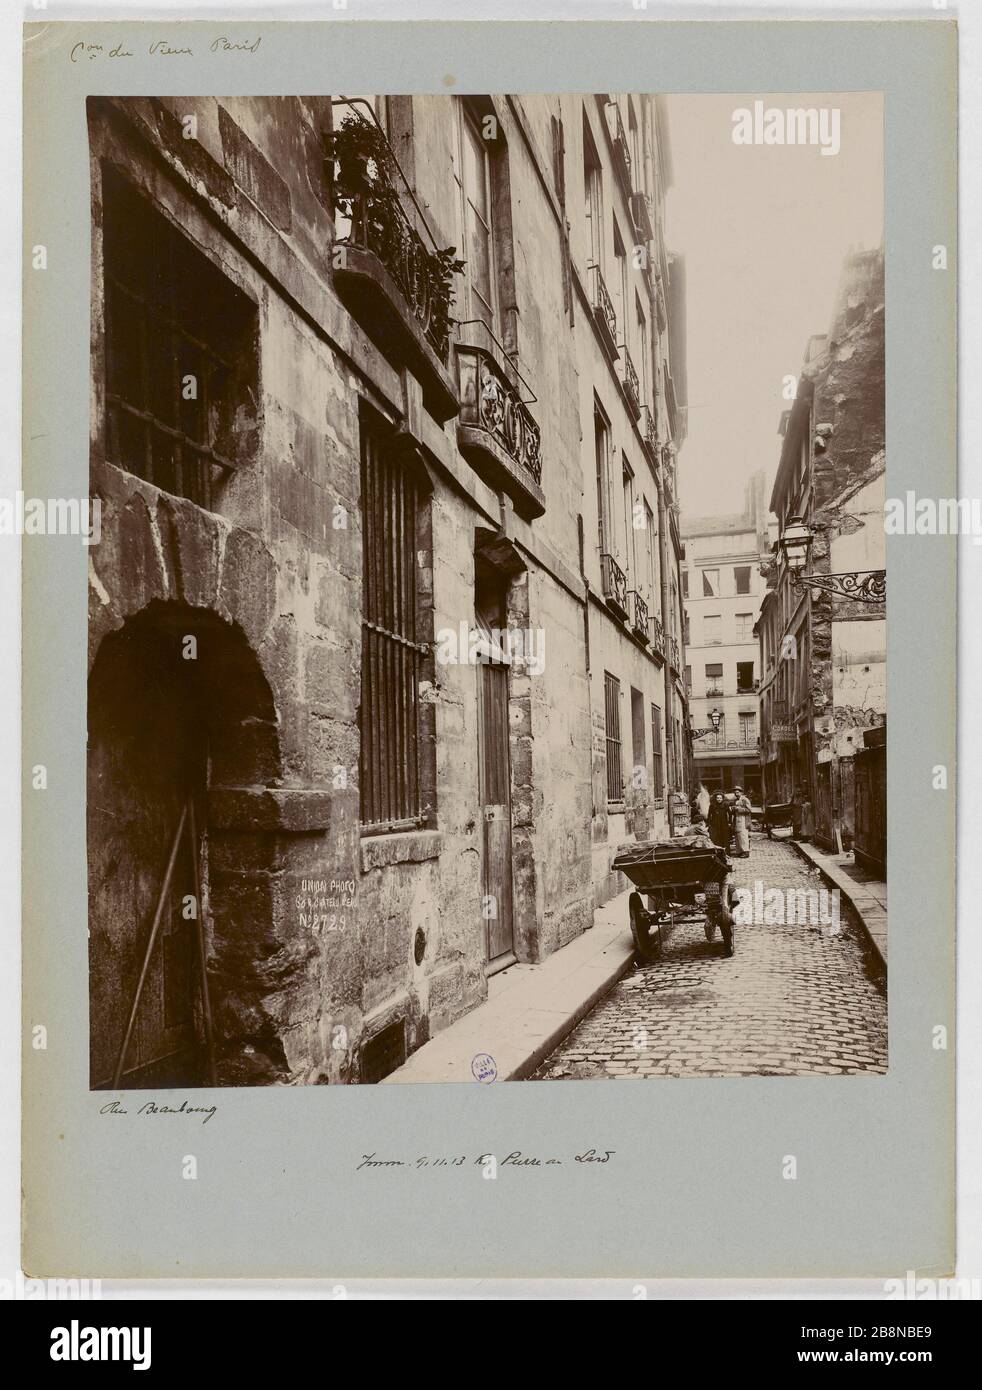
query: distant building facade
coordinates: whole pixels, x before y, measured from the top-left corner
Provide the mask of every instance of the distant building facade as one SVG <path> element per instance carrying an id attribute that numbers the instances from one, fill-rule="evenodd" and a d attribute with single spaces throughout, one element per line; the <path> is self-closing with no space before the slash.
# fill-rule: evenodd
<path id="1" fill-rule="evenodd" d="M 761 756 L 766 799 L 779 802 L 798 798 L 804 807 L 802 830 L 828 849 L 853 845 L 873 862 L 885 857 L 886 606 L 825 593 L 806 584 L 794 586 L 778 547 L 769 566 L 759 625 L 762 720 Z M 770 504 L 782 534 L 790 516 L 800 515 L 815 534 L 808 569 L 818 575 L 885 569 L 884 499 L 885 495 L 884 263 L 882 249 L 851 254 L 845 264 L 828 334 L 810 341 L 793 406 L 782 419 L 783 446 Z"/>
<path id="2" fill-rule="evenodd" d="M 684 267 L 665 248 L 660 215 L 671 168 L 663 109 L 655 97 L 101 98 L 88 104 L 93 209 L 91 491 L 103 501 L 103 534 L 90 571 L 89 824 L 91 1079 L 94 1086 L 169 1085 L 329 1084 L 381 1080 L 426 1040 L 487 998 L 489 976 L 516 961 L 538 963 L 591 926 L 595 904 L 623 884 L 608 868 L 617 840 L 666 830 L 668 794 L 684 782 L 684 698 L 676 459 L 685 431 Z"/>
<path id="3" fill-rule="evenodd" d="M 693 781 L 713 792 L 742 785 L 755 805 L 760 803 L 762 788 L 759 755 L 759 647 L 754 632 L 765 587 L 759 568 L 769 549 L 764 471 L 760 470 L 747 481 L 745 509 L 739 514 L 687 519 L 683 527 L 686 555 L 683 577 L 686 623 L 686 680 L 690 690 L 690 714 L 693 732 Z"/>

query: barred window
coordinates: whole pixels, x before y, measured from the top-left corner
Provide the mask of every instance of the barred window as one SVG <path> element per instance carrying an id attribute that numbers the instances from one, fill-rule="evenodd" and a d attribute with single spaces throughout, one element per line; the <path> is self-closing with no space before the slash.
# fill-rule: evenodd
<path id="1" fill-rule="evenodd" d="M 620 682 L 614 677 L 605 671 L 606 748 L 607 790 L 607 802 L 619 802 L 623 800 L 623 780 L 620 725 Z"/>
<path id="2" fill-rule="evenodd" d="M 105 311 L 106 459 L 166 491 L 212 509 L 224 481 L 255 445 L 256 349 L 257 315 L 255 305 L 140 192 L 107 164 L 103 168 L 103 248 Z"/>
<path id="3" fill-rule="evenodd" d="M 420 502 L 418 485 L 394 454 L 386 438 L 374 426 L 363 424 L 361 440 L 361 481 L 363 544 L 363 581 L 360 790 L 362 831 L 374 834 L 422 825 L 419 762 L 420 739 L 419 666 L 424 648 L 417 637 L 416 540 Z"/>

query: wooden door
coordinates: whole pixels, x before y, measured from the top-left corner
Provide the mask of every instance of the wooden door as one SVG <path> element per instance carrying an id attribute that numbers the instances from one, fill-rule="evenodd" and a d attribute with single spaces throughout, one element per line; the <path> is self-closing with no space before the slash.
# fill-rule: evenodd
<path id="1" fill-rule="evenodd" d="M 505 607 L 503 590 L 491 578 L 479 576 L 477 592 L 477 620 L 482 642 L 477 674 L 479 803 L 482 841 L 482 868 L 481 879 L 482 913 L 486 926 L 486 962 L 492 971 L 508 964 L 514 957 L 513 878 L 510 782 L 509 721 L 509 656 L 498 635 L 505 629 Z"/>
<path id="2" fill-rule="evenodd" d="M 95 1089 L 110 1087 L 175 836 L 190 789 L 203 781 L 200 719 L 196 718 L 180 678 L 150 651 L 127 652 L 124 648 L 99 674 L 90 690 L 88 770 L 88 839 L 90 1011 L 90 1085 Z M 196 1030 L 196 922 L 185 917 L 184 904 L 197 890 L 190 827 L 185 823 L 130 1039 L 121 1082 L 121 1088 L 174 1087 L 203 1084 Z"/>
<path id="3" fill-rule="evenodd" d="M 490 966 L 500 965 L 513 951 L 513 895 L 509 748 L 508 743 L 508 666 L 484 660 L 478 668 L 479 694 L 479 795 L 483 832 L 482 883 L 482 910 L 487 924 L 487 961 Z"/>

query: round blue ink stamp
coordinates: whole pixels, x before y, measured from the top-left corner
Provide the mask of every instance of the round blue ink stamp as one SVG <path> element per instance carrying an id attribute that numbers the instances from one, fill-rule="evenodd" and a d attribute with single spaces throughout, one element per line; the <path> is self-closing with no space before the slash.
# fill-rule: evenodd
<path id="1" fill-rule="evenodd" d="M 472 1060 L 471 1069 L 476 1080 L 486 1084 L 493 1082 L 497 1076 L 497 1069 L 493 1058 L 488 1054 L 478 1054 Z"/>

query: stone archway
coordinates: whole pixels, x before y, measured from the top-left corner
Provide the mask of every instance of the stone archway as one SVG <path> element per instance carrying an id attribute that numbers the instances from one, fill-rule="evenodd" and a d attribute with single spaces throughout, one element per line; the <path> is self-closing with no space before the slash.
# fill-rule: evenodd
<path id="1" fill-rule="evenodd" d="M 89 679 L 88 816 L 90 1006 L 90 1074 L 92 1087 L 111 1085 L 141 968 L 148 961 L 120 1085 L 124 1087 L 208 1085 L 204 1059 L 204 1014 L 196 920 L 188 916 L 187 899 L 195 893 L 197 856 L 209 999 L 213 1016 L 217 1081 L 224 1085 L 284 1080 L 288 1070 L 271 1000 L 289 979 L 292 965 L 269 967 L 279 951 L 275 912 L 276 823 L 240 811 L 243 800 L 252 809 L 275 794 L 281 775 L 280 735 L 275 698 L 243 630 L 210 610 L 171 600 L 154 600 L 101 640 Z M 177 843 L 171 886 L 163 904 L 154 951 L 146 958 L 151 923 L 184 808 L 194 811 L 195 840 L 186 832 Z"/>

